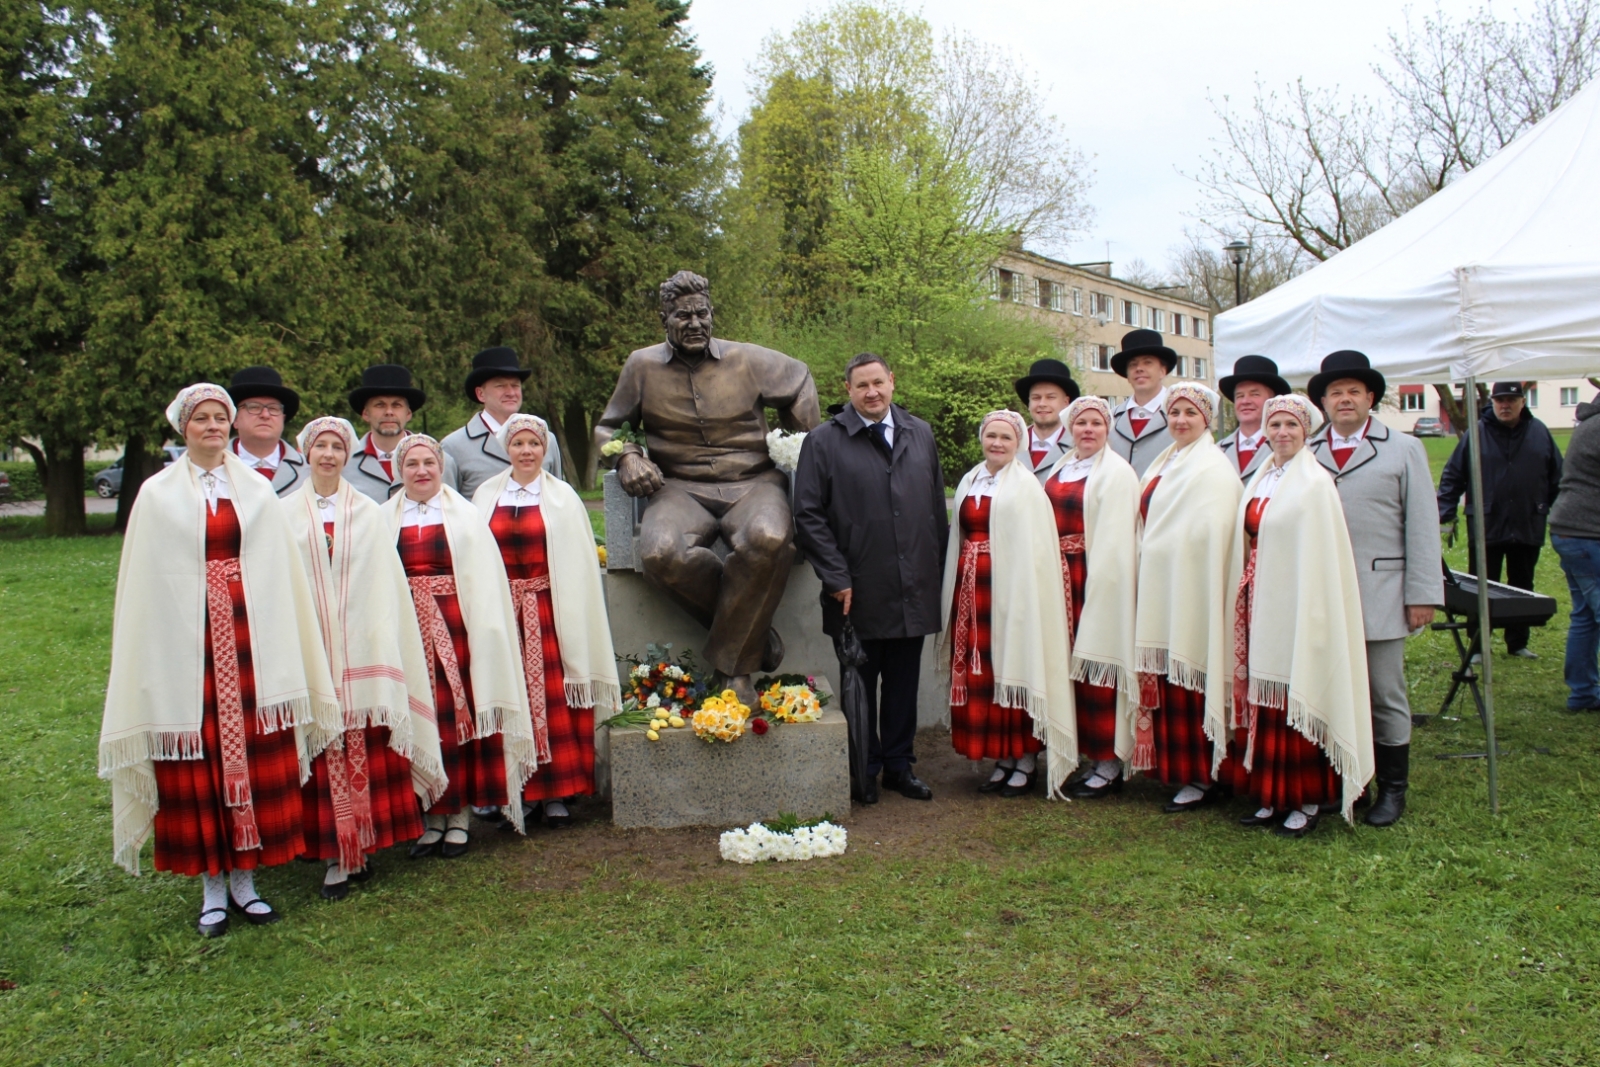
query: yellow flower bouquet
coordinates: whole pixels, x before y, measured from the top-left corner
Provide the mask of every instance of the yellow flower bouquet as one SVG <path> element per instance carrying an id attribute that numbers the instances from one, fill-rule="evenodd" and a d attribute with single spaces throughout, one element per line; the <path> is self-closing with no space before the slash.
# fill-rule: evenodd
<path id="1" fill-rule="evenodd" d="M 719 694 L 706 697 L 691 717 L 690 724 L 696 736 L 710 743 L 717 741 L 732 742 L 742 736 L 751 715 L 751 709 L 739 701 L 736 693 L 731 689 L 725 689 Z"/>

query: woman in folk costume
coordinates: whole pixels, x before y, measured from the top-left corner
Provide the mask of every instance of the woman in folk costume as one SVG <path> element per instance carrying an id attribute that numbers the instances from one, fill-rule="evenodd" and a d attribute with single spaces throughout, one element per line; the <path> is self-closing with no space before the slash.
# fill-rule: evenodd
<path id="1" fill-rule="evenodd" d="M 403 490 L 382 507 L 406 574 L 429 667 L 442 761 L 449 786 L 424 813 L 425 831 L 410 851 L 412 859 L 435 854 L 454 859 L 468 851 L 469 806 L 505 806 L 536 770 L 536 746 L 519 652 L 515 617 L 501 555 L 487 526 L 465 498 L 442 483 L 443 453 L 437 441 L 427 435 L 409 434 L 396 445 L 393 462 L 402 476 Z M 524 831 L 520 804 L 505 809 L 515 830 Z"/>
<path id="2" fill-rule="evenodd" d="M 1232 664 L 1227 658 L 1228 607 L 1232 604 L 1228 576 L 1234 536 L 1234 518 L 1242 488 L 1238 474 L 1208 433 L 1217 409 L 1217 395 L 1202 385 L 1187 383 L 1170 386 L 1165 408 L 1173 443 L 1155 458 L 1143 478 L 1135 640 L 1139 690 L 1134 726 L 1133 770 L 1152 771 L 1162 783 L 1180 788 L 1163 810 L 1180 813 L 1208 805 L 1223 795 L 1213 774 L 1214 746 L 1226 747 L 1223 735 L 1210 732 L 1211 724 L 1221 722 Z"/>
<path id="3" fill-rule="evenodd" d="M 1314 829 L 1323 806 L 1337 803 L 1348 822 L 1375 765 L 1362 614 L 1353 552 L 1339 495 L 1331 477 L 1304 445 L 1317 424 L 1314 409 L 1305 397 L 1290 394 L 1267 399 L 1263 411 L 1266 438 L 1274 456 L 1256 473 L 1238 509 L 1229 587 L 1237 592 L 1233 608 L 1231 725 L 1241 735 L 1246 788 L 1259 810 L 1240 821 L 1249 826 L 1273 826 L 1276 833 L 1299 838 Z M 1223 720 L 1208 721 L 1208 731 L 1221 731 Z"/>
<path id="4" fill-rule="evenodd" d="M 364 881 L 372 875 L 369 854 L 423 834 L 419 805 L 431 805 L 446 789 L 425 655 L 404 570 L 379 506 L 341 477 L 356 440 L 354 428 L 343 418 L 321 417 L 306 423 L 297 442 L 311 473 L 310 481 L 283 501 L 316 604 L 320 634 L 337 687 L 344 729 L 315 760 L 303 791 L 305 856 L 328 864 L 320 892 L 326 900 L 347 897 L 350 881 Z"/>
<path id="5" fill-rule="evenodd" d="M 549 432 L 543 419 L 521 413 L 510 416 L 496 436 L 512 466 L 479 487 L 472 501 L 497 541 L 509 582 L 540 766 L 523 787 L 523 802 L 542 805 L 542 818 L 552 826 L 566 825 L 571 819 L 565 800 L 595 793 L 595 706 L 610 710 L 619 704 L 620 692 L 592 525 L 583 502 L 569 485 L 543 471 Z"/>
<path id="6" fill-rule="evenodd" d="M 978 429 L 985 459 L 963 477 L 955 493 L 953 525 L 944 572 L 945 625 L 940 647 L 951 669 L 950 707 L 953 747 L 970 760 L 995 759 L 988 786 L 1007 798 L 1025 794 L 1036 780 L 1036 755 L 1047 742 L 1051 758 L 1070 768 L 1078 762 L 1060 553 L 1049 501 L 1033 473 L 1015 459 L 1026 431 L 1020 416 L 1006 409 L 986 414 Z"/>
<path id="7" fill-rule="evenodd" d="M 277 921 L 281 915 L 256 895 L 254 869 L 288 863 L 302 851 L 302 785 L 313 757 L 339 729 L 338 706 L 304 569 L 300 566 L 286 515 L 270 485 L 226 451 L 235 408 L 225 389 L 208 383 L 183 389 L 167 410 L 167 419 L 187 445 L 186 455 L 143 484 L 132 510 L 121 558 L 115 608 L 111 667 L 99 753 L 99 775 L 112 781 L 115 860 L 137 875 L 142 844 L 153 831 L 155 869 L 202 878 L 204 899 L 197 929 L 207 937 L 227 932 L 229 905 L 256 926 Z"/>
<path id="8" fill-rule="evenodd" d="M 1094 799 L 1122 789 L 1124 760 L 1133 755 L 1128 702 L 1137 696 L 1134 647 L 1137 565 L 1136 545 L 1140 482 L 1131 465 L 1106 445 L 1114 418 L 1108 403 L 1092 395 L 1073 401 L 1062 418 L 1073 446 L 1052 468 L 1044 487 L 1052 505 L 1062 554 L 1078 749 L 1086 769 L 1068 785 L 1073 796 Z M 1061 787 L 1075 767 L 1060 760 L 1052 747 L 1049 781 L 1052 790 Z"/>

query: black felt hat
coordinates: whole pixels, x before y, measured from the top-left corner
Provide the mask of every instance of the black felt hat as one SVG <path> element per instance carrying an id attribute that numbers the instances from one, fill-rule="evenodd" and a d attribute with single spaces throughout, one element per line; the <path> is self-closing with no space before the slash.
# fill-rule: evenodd
<path id="1" fill-rule="evenodd" d="M 1030 390 L 1035 385 L 1041 383 L 1049 383 L 1058 385 L 1064 390 L 1070 400 L 1076 400 L 1080 394 L 1080 388 L 1071 375 L 1070 369 L 1061 361 L 1053 358 L 1045 358 L 1034 362 L 1026 376 L 1017 380 L 1015 384 L 1016 392 L 1024 404 L 1028 403 Z"/>
<path id="2" fill-rule="evenodd" d="M 286 420 L 293 419 L 300 405 L 299 394 L 284 385 L 280 374 L 269 366 L 253 366 L 240 369 L 232 377 L 227 391 L 236 406 L 247 399 L 263 397 L 277 400 L 283 405 Z"/>
<path id="3" fill-rule="evenodd" d="M 361 415 L 367 403 L 376 396 L 395 396 L 403 398 L 414 412 L 426 403 L 426 395 L 423 390 L 414 386 L 411 373 L 403 365 L 383 364 L 366 368 L 363 373 L 360 386 L 349 393 L 349 401 L 355 413 Z"/>
<path id="4" fill-rule="evenodd" d="M 1309 399 L 1320 408 L 1327 388 L 1337 380 L 1352 379 L 1360 381 L 1375 394 L 1374 406 L 1381 402 L 1386 390 L 1386 380 L 1380 372 L 1372 368 L 1367 355 L 1353 350 L 1340 350 L 1330 354 L 1322 360 L 1320 372 L 1309 380 L 1307 391 Z"/>
<path id="5" fill-rule="evenodd" d="M 1220 379 L 1218 383 L 1219 390 L 1231 403 L 1236 385 L 1242 382 L 1255 382 L 1266 385 L 1273 390 L 1275 395 L 1286 395 L 1293 391 L 1288 382 L 1279 375 L 1276 363 L 1268 357 L 1257 355 L 1246 355 L 1237 360 L 1230 374 Z"/>
<path id="6" fill-rule="evenodd" d="M 491 379 L 498 377 L 515 377 L 524 381 L 531 373 L 531 368 L 520 367 L 518 354 L 514 348 L 499 346 L 482 350 L 474 356 L 472 369 L 465 381 L 464 392 L 469 402 L 475 404 L 480 403 L 476 395 L 476 389 Z"/>
<path id="7" fill-rule="evenodd" d="M 1120 351 L 1111 357 L 1111 368 L 1118 376 L 1127 377 L 1127 364 L 1134 356 L 1147 355 L 1156 356 L 1162 360 L 1168 374 L 1176 368 L 1178 356 L 1171 348 L 1164 345 L 1162 335 L 1155 330 L 1137 329 L 1123 335 Z"/>

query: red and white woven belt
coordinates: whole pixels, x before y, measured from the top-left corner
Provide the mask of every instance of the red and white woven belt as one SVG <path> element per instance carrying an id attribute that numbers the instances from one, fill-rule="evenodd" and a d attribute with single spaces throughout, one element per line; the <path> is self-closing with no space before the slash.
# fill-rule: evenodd
<path id="1" fill-rule="evenodd" d="M 522 631 L 522 653 L 530 709 L 535 737 L 537 762 L 551 763 L 547 721 L 548 710 L 547 705 L 542 631 L 537 593 L 550 591 L 550 579 L 548 575 L 534 578 L 509 580 L 515 612 Z"/>
<path id="2" fill-rule="evenodd" d="M 437 597 L 457 594 L 457 588 L 453 575 L 414 576 L 408 579 L 421 631 L 429 657 L 430 672 L 435 666 L 442 666 L 456 710 L 457 744 L 464 744 L 476 738 L 475 718 L 468 704 L 452 637 L 437 603 Z"/>
<path id="3" fill-rule="evenodd" d="M 245 722 L 242 704 L 239 657 L 234 626 L 234 610 L 229 588 L 231 582 L 243 580 L 239 559 L 207 560 L 206 575 L 208 622 L 213 652 L 214 681 L 223 773 L 224 803 L 233 813 L 232 847 L 237 850 L 259 849 L 262 845 L 253 809 L 249 776 Z"/>
<path id="4" fill-rule="evenodd" d="M 1073 628 L 1073 611 L 1074 591 L 1068 554 L 1082 554 L 1086 552 L 1086 538 L 1083 534 L 1061 535 L 1059 542 L 1062 559 L 1062 574 L 1067 610 L 1068 647 L 1071 648 L 1074 639 Z"/>
<path id="5" fill-rule="evenodd" d="M 976 624 L 975 606 L 977 559 L 979 555 L 990 554 L 990 542 L 968 540 L 962 546 L 959 564 L 956 622 L 953 641 L 952 674 L 950 701 L 952 706 L 963 706 L 967 701 L 968 658 L 970 653 L 970 674 L 981 674 L 981 658 L 971 631 Z"/>

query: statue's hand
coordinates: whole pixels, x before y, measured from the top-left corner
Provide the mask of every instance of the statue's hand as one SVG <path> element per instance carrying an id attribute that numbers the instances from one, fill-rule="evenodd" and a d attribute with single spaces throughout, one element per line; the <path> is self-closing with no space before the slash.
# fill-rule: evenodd
<path id="1" fill-rule="evenodd" d="M 664 479 L 659 467 L 645 456 L 636 452 L 629 452 L 622 456 L 617 469 L 618 479 L 624 491 L 632 497 L 649 497 L 664 486 Z"/>

